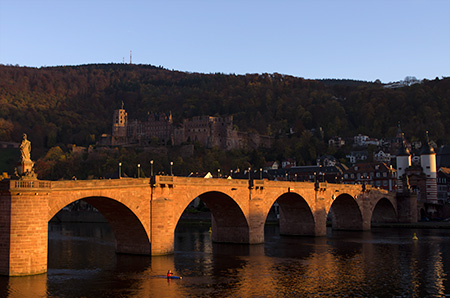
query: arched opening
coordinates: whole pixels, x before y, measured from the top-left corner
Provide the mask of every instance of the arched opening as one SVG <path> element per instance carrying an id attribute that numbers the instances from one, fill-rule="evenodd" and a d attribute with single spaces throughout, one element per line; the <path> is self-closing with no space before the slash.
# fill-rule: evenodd
<path id="1" fill-rule="evenodd" d="M 371 223 L 392 223 L 397 222 L 397 218 L 395 210 L 393 206 L 390 201 L 386 198 L 381 198 L 383 199 L 379 200 L 374 209 L 372 215 Z"/>
<path id="2" fill-rule="evenodd" d="M 315 222 L 314 217 L 310 208 L 306 201 L 299 195 L 294 193 L 285 193 L 276 200 L 276 205 L 278 205 L 279 215 L 279 221 L 280 235 L 292 235 L 311 236 L 315 235 Z"/>
<path id="3" fill-rule="evenodd" d="M 117 278 L 118 273 L 124 276 L 145 272 L 151 268 L 151 257 L 139 254 L 146 251 L 150 253 L 150 243 L 142 225 L 130 209 L 120 202 L 104 197 L 88 197 L 74 202 L 66 206 L 49 221 L 47 271 L 45 277 L 46 293 L 52 293 L 52 296 L 78 296 L 85 297 L 99 295 L 116 296 L 118 292 L 109 284 L 120 284 L 120 287 L 127 288 L 133 287 L 135 280 L 131 279 Z M 100 284 L 106 285 L 99 291 Z"/>
<path id="4" fill-rule="evenodd" d="M 67 215 L 69 219 L 65 221 L 78 222 L 102 222 L 108 224 L 114 236 L 115 242 L 115 251 L 118 253 L 130 254 L 147 255 L 151 255 L 151 245 L 146 231 L 137 216 L 125 205 L 115 200 L 104 197 L 88 197 L 77 201 L 78 206 L 84 206 L 79 210 L 71 210 L 76 212 L 71 215 Z M 61 212 L 58 212 L 50 221 L 62 221 L 65 219 L 61 217 Z M 62 210 L 66 209 L 67 206 Z"/>
<path id="5" fill-rule="evenodd" d="M 424 208 L 420 208 L 419 213 L 419 218 L 421 222 L 425 222 L 429 221 L 429 217 L 428 217 L 427 213 Z"/>
<path id="6" fill-rule="evenodd" d="M 204 211 L 202 217 L 197 217 L 196 219 L 207 223 L 208 215 L 210 219 L 211 235 L 211 241 L 225 243 L 249 243 L 249 229 L 247 221 L 239 205 L 229 196 L 223 193 L 214 191 L 212 192 L 207 192 L 200 195 L 194 200 L 199 200 L 200 209 L 201 207 Z M 193 204 L 191 202 L 188 207 L 184 210 L 183 214 L 178 221 L 176 230 L 179 229 L 180 222 L 190 217 L 195 220 L 195 216 L 187 215 L 189 214 L 188 210 L 192 208 Z M 208 214 L 209 211 L 210 217 Z"/>
<path id="7" fill-rule="evenodd" d="M 362 230 L 363 226 L 362 217 L 359 207 L 353 197 L 347 194 L 344 194 L 337 197 L 332 204 L 327 217 L 330 222 L 331 220 L 332 230 Z"/>

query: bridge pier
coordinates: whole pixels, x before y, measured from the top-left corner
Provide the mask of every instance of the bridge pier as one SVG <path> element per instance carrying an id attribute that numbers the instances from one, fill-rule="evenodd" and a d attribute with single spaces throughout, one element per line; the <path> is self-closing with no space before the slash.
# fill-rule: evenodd
<path id="1" fill-rule="evenodd" d="M 264 243 L 264 229 L 266 218 L 264 211 L 263 213 L 264 207 L 264 200 L 260 198 L 251 198 L 249 208 L 250 212 L 248 221 L 249 229 L 249 239 L 248 244 L 259 244 Z"/>
<path id="2" fill-rule="evenodd" d="M 417 194 L 410 192 L 405 192 L 403 193 L 398 193 L 396 194 L 398 213 L 398 221 L 402 223 L 416 223 L 419 218 L 418 213 Z"/>
<path id="3" fill-rule="evenodd" d="M 47 200 L 48 194 L 42 189 L 38 189 L 40 185 L 38 181 L 15 180 L 1 182 L 0 207 L 0 275 L 21 276 L 45 273 L 47 269 L 48 229 L 47 217 L 42 214 L 47 214 L 48 210 Z"/>
<path id="4" fill-rule="evenodd" d="M 173 200 L 164 198 L 160 198 L 158 199 L 152 199 L 151 204 L 151 255 L 165 255 L 170 254 L 174 252 L 174 233 L 177 221 L 174 217 L 173 210 Z"/>

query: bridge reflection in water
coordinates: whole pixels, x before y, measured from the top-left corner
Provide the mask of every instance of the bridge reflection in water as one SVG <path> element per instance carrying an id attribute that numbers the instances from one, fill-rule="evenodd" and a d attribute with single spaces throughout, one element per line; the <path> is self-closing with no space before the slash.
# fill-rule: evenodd
<path id="1" fill-rule="evenodd" d="M 334 229 L 351 230 L 369 230 L 372 221 L 413 222 L 417 221 L 416 206 L 416 198 L 412 196 L 399 197 L 392 193 L 359 185 L 353 185 L 279 181 L 211 179 L 162 176 L 157 176 L 150 179 L 131 179 L 72 181 L 7 181 L 1 183 L 3 211 L 5 215 L 2 220 L 11 227 L 11 235 L 5 229 L 0 236 L 7 241 L 7 249 L 0 251 L 0 258 L 6 260 L 0 267 L 0 274 L 13 275 L 35 274 L 45 272 L 47 267 L 47 224 L 56 213 L 69 204 L 78 200 L 84 200 L 99 210 L 109 223 L 115 235 L 116 252 L 129 254 L 160 255 L 173 253 L 175 228 L 186 207 L 197 197 L 206 203 L 212 214 L 212 238 L 213 242 L 255 244 L 264 243 L 264 226 L 270 209 L 276 201 L 280 208 L 280 233 L 284 235 L 302 235 L 325 236 L 327 216 L 331 216 Z"/>
<path id="2" fill-rule="evenodd" d="M 50 224 L 49 243 L 49 268 L 46 274 L 23 277 L 0 277 L 0 296 L 5 297 L 234 297 L 315 297 L 319 296 L 410 297 L 441 297 L 450 292 L 450 282 L 447 275 L 450 271 L 450 232 L 446 230 L 420 230 L 376 229 L 364 232 L 327 230 L 327 237 L 281 237 L 277 226 L 266 226 L 265 244 L 253 245 L 212 243 L 208 226 L 178 225 L 175 235 L 175 251 L 173 255 L 155 257 L 115 254 L 114 236 L 107 224 Z M 169 268 L 184 279 L 178 281 L 169 281 L 158 277 L 165 274 Z M 419 235 L 419 241 L 412 241 L 412 233 Z"/>

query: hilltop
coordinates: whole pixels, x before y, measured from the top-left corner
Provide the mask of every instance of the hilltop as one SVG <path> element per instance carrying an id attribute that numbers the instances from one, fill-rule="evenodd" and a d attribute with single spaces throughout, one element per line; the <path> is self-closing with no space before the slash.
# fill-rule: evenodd
<path id="1" fill-rule="evenodd" d="M 88 65 L 33 68 L 0 65 L 0 141 L 19 141 L 23 132 L 28 133 L 32 140 L 34 157 L 42 156 L 50 147 L 58 146 L 64 148 L 70 143 L 85 146 L 95 144 L 102 133 L 110 133 L 113 111 L 121 106 L 122 100 L 130 118 L 143 120 L 149 112 L 172 112 L 175 123 L 181 123 L 183 119 L 205 115 L 217 116 L 232 115 L 237 129 L 287 139 L 275 148 L 280 156 L 287 158 L 295 156 L 300 164 L 311 164 L 318 155 L 327 153 L 327 140 L 334 136 L 348 137 L 361 133 L 377 138 L 394 137 L 399 121 L 406 136 L 411 140 L 423 138 L 427 129 L 430 133 L 430 137 L 439 145 L 450 142 L 450 133 L 445 129 L 450 126 L 450 78 L 426 80 L 418 84 L 396 88 L 385 88 L 382 83 L 347 80 L 311 80 L 279 74 L 249 74 L 245 75 L 186 73 L 149 65 L 111 64 L 92 64 Z"/>

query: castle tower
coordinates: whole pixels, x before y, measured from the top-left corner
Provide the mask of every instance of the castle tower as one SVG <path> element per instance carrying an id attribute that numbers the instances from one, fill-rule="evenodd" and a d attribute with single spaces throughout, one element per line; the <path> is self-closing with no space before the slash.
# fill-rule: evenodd
<path id="1" fill-rule="evenodd" d="M 422 148 L 421 155 L 420 154 L 421 165 L 423 172 L 426 176 L 426 193 L 427 203 L 432 204 L 437 204 L 437 183 L 436 154 L 433 148 L 430 144 L 428 136 L 428 131 L 427 133 L 426 142 Z M 429 210 L 429 212 L 434 212 L 431 210 Z M 433 209 L 431 206 L 430 208 Z"/>
<path id="2" fill-rule="evenodd" d="M 402 193 L 404 190 L 404 186 L 407 187 L 406 185 L 403 185 L 403 181 L 406 181 L 405 172 L 406 169 L 411 166 L 411 155 L 408 148 L 407 147 L 405 141 L 403 133 L 402 135 L 402 142 L 396 157 L 397 169 L 397 180 L 398 192 Z"/>
<path id="3" fill-rule="evenodd" d="M 121 143 L 126 142 L 127 132 L 127 124 L 128 120 L 127 118 L 127 114 L 124 108 L 123 107 L 123 101 L 121 109 L 114 110 L 113 118 L 112 131 L 112 145 L 116 145 Z"/>

